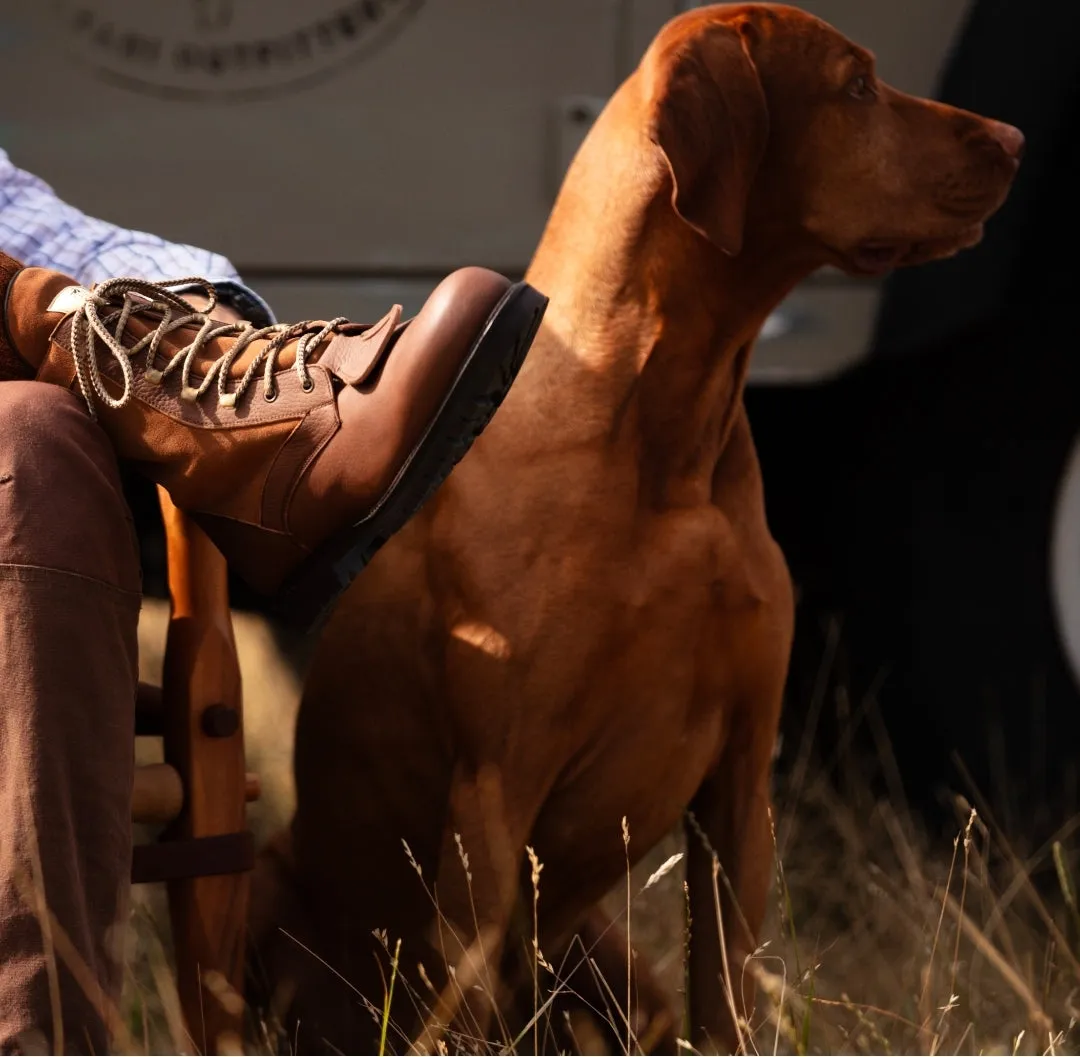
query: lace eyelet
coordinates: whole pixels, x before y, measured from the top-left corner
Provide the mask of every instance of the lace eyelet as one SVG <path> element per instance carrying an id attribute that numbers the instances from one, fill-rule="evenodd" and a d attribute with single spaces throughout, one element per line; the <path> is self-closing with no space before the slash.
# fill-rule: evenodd
<path id="1" fill-rule="evenodd" d="M 272 403 L 276 401 L 278 397 L 278 392 L 276 388 L 267 389 L 264 393 L 264 400 L 268 403 Z"/>
<path id="2" fill-rule="evenodd" d="M 315 381 L 309 377 L 302 382 L 302 388 L 303 392 L 308 393 L 312 392 L 315 387 Z"/>

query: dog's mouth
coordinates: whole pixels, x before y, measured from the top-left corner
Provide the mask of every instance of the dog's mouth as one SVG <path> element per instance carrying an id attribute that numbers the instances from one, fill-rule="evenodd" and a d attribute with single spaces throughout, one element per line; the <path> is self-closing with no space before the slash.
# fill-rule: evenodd
<path id="1" fill-rule="evenodd" d="M 912 248 L 912 244 L 907 242 L 870 241 L 859 244 L 848 257 L 848 270 L 856 274 L 871 277 L 879 277 L 896 267 L 900 266 Z"/>
<path id="2" fill-rule="evenodd" d="M 854 249 L 842 255 L 841 267 L 850 274 L 866 277 L 881 277 L 896 268 L 909 266 L 947 258 L 978 243 L 984 234 L 982 222 L 972 225 L 951 236 L 921 240 L 868 240 L 858 244 Z"/>

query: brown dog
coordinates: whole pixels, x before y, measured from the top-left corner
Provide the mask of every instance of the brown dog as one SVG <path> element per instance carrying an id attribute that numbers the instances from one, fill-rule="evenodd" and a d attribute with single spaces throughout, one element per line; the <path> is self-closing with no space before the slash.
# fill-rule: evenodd
<path id="1" fill-rule="evenodd" d="M 538 904 L 540 948 L 551 954 L 625 871 L 621 819 L 628 820 L 630 857 L 637 860 L 691 809 L 708 842 L 691 835 L 687 865 L 693 926 L 690 960 L 690 1028 L 697 1043 L 733 1047 L 749 989 L 740 978 L 764 914 L 772 857 L 768 820 L 770 767 L 792 632 L 792 589 L 784 560 L 767 528 L 759 469 L 741 396 L 752 344 L 766 316 L 797 282 L 825 263 L 862 275 L 947 256 L 974 244 L 1011 185 L 1024 140 L 1015 128 L 897 92 L 876 80 L 872 56 L 817 19 L 788 6 L 728 5 L 693 10 L 669 23 L 599 118 L 568 174 L 527 279 L 552 297 L 545 324 L 513 392 L 485 435 L 424 513 L 388 547 L 341 604 L 320 645 L 300 712 L 295 756 L 299 806 L 292 833 L 291 869 L 311 916 L 307 943 L 379 1006 L 383 994 L 369 935 L 377 927 L 404 941 L 394 1020 L 416 1024 L 413 1001 L 434 1004 L 415 968 L 420 960 L 438 990 L 447 959 L 458 969 L 442 1014 L 463 1031 L 490 1029 L 501 951 L 513 956 L 533 934 L 527 845 L 544 863 Z M 339 1046 L 356 1044 L 329 1006 L 359 1009 L 354 995 L 321 971 L 301 997 L 301 1022 Z M 720 882 L 724 953 L 714 912 L 713 851 L 731 887 Z M 423 875 L 405 861 L 403 838 Z"/>

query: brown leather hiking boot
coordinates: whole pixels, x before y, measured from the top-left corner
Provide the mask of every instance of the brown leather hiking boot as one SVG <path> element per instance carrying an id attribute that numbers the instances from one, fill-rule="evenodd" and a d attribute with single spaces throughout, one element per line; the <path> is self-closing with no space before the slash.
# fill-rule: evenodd
<path id="1" fill-rule="evenodd" d="M 61 273 L 23 266 L 0 254 L 4 328 L 0 338 L 0 378 L 33 378 L 79 389 L 122 457 L 134 461 L 207 531 L 235 570 L 259 592 L 278 595 L 282 614 L 307 622 L 317 617 L 348 586 L 382 544 L 410 518 L 445 478 L 490 419 L 514 380 L 546 309 L 547 299 L 531 287 L 477 267 L 454 272 L 440 284 L 415 318 L 403 324 L 399 305 L 373 326 L 339 319 L 260 328 L 212 319 L 214 289 L 204 283 L 212 306 L 200 313 L 169 287 L 201 281 L 188 279 L 161 284 L 119 277 L 86 289 Z"/>

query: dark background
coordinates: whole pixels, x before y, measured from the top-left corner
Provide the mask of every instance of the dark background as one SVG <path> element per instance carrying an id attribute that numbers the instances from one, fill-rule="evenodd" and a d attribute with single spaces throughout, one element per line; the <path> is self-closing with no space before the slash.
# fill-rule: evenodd
<path id="1" fill-rule="evenodd" d="M 747 398 L 764 469 L 771 522 L 802 590 L 787 728 L 798 737 L 832 622 L 842 630 L 819 744 L 828 751 L 845 723 L 843 685 L 853 709 L 872 692 L 910 797 L 933 824 L 955 828 L 948 792 L 957 790 L 972 798 L 974 784 L 1005 828 L 1036 845 L 1076 810 L 1080 697 L 1059 642 L 1049 595 L 1048 550 L 1053 507 L 1064 464 L 1080 427 L 1080 365 L 1076 337 L 1080 176 L 1080 4 L 982 0 L 975 5 L 945 73 L 940 99 L 1017 124 L 1027 134 L 1027 153 L 1013 192 L 979 248 L 948 261 L 896 274 L 889 279 L 870 358 L 838 380 L 812 389 L 752 390 Z"/>

